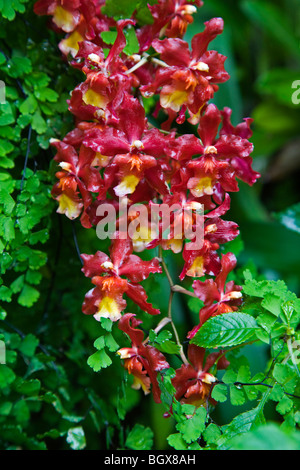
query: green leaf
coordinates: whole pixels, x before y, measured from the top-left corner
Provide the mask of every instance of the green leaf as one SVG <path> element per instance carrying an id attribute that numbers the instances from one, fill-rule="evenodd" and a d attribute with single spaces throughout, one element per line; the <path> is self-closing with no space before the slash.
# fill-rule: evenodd
<path id="1" fill-rule="evenodd" d="M 151 450 L 153 445 L 153 432 L 149 427 L 145 427 L 139 424 L 135 424 L 135 425 L 128 435 L 125 442 L 125 446 L 129 449 L 136 450 Z"/>
<path id="2" fill-rule="evenodd" d="M 221 427 L 223 434 L 219 440 L 218 445 L 218 450 L 227 450 L 231 449 L 233 444 L 232 440 L 237 436 L 248 433 L 252 429 L 253 429 L 262 423 L 264 420 L 260 406 L 258 407 L 246 412 L 239 415 L 234 418 L 230 424 Z"/>
<path id="3" fill-rule="evenodd" d="M 10 302 L 12 297 L 12 293 L 10 289 L 9 288 L 5 286 L 1 286 L 0 289 L 0 300 L 1 300 L 5 302 Z"/>
<path id="4" fill-rule="evenodd" d="M 170 446 L 174 448 L 176 450 L 187 450 L 188 447 L 186 442 L 183 438 L 181 433 L 178 433 L 180 432 L 169 435 L 167 438 L 167 440 Z"/>
<path id="5" fill-rule="evenodd" d="M 85 448 L 86 446 L 86 440 L 84 431 L 82 427 L 78 426 L 79 427 L 70 428 L 68 431 L 66 440 L 70 445 L 70 447 L 74 450 L 81 450 Z"/>
<path id="6" fill-rule="evenodd" d="M 181 422 L 176 425 L 176 429 L 181 433 L 184 440 L 189 444 L 199 439 L 202 433 L 205 429 L 206 418 L 207 414 L 205 407 L 199 407 L 195 412 L 193 416 L 188 418 Z"/>
<path id="7" fill-rule="evenodd" d="M 116 352 L 119 348 L 119 347 L 118 343 L 117 343 L 112 335 L 113 334 L 109 334 L 105 336 L 105 344 L 108 349 L 112 352 Z"/>
<path id="8" fill-rule="evenodd" d="M 16 377 L 15 373 L 11 370 L 8 366 L 0 364 L 0 389 L 6 388 L 9 385 L 14 382 L 14 381 Z"/>
<path id="9" fill-rule="evenodd" d="M 40 294 L 39 291 L 28 284 L 24 284 L 24 286 L 18 298 L 18 302 L 21 306 L 29 308 L 33 306 L 35 302 L 39 299 Z"/>
<path id="10" fill-rule="evenodd" d="M 218 402 L 222 402 L 220 403 L 227 401 L 227 397 L 228 389 L 226 385 L 222 384 L 216 384 L 213 388 L 211 396 L 212 396 L 212 398 Z"/>
<path id="11" fill-rule="evenodd" d="M 0 416 L 8 416 L 11 412 L 13 405 L 11 402 L 2 402 L 0 406 Z"/>
<path id="12" fill-rule="evenodd" d="M 38 104 L 34 96 L 34 95 L 31 94 L 26 98 L 20 106 L 19 109 L 22 114 L 27 115 L 32 114 L 36 111 Z"/>
<path id="13" fill-rule="evenodd" d="M 13 408 L 12 413 L 14 415 L 17 422 L 20 423 L 28 421 L 30 418 L 30 412 L 27 404 L 25 400 L 20 400 L 15 404 Z"/>
<path id="14" fill-rule="evenodd" d="M 126 19 L 131 17 L 134 11 L 138 6 L 138 5 L 142 3 L 147 3 L 143 0 L 133 0 L 129 2 L 126 0 L 120 0 L 116 3 L 115 0 L 107 0 L 105 5 L 102 9 L 102 13 L 110 17 L 112 17 L 116 20 L 121 19 L 121 18 Z"/>
<path id="15" fill-rule="evenodd" d="M 221 435 L 220 427 L 213 423 L 211 423 L 205 430 L 203 434 L 203 437 L 208 444 L 212 444 L 217 443 L 217 442 Z"/>
<path id="16" fill-rule="evenodd" d="M 208 348 L 225 347 L 229 347 L 241 344 L 251 339 L 259 328 L 254 318 L 248 314 L 237 312 L 232 312 L 220 315 L 211 318 L 203 324 L 192 340 L 192 342 L 198 346 Z"/>
<path id="17" fill-rule="evenodd" d="M 20 346 L 19 347 L 20 352 L 24 354 L 25 356 L 30 357 L 32 358 L 39 343 L 39 339 L 32 334 L 28 334 L 22 341 Z"/>
<path id="18" fill-rule="evenodd" d="M 277 405 L 276 408 L 277 412 L 281 414 L 282 415 L 284 415 L 292 410 L 293 406 L 293 402 L 288 396 L 284 395 Z"/>
<path id="19" fill-rule="evenodd" d="M 124 52 L 129 56 L 139 52 L 139 43 L 136 34 L 135 30 L 133 27 L 129 27 L 131 28 L 126 29 L 125 34 L 127 44 L 126 45 L 124 49 Z"/>
<path id="20" fill-rule="evenodd" d="M 100 35 L 103 40 L 105 43 L 110 45 L 114 44 L 115 41 L 117 37 L 117 31 L 102 31 Z"/>
<path id="21" fill-rule="evenodd" d="M 12 145 L 12 143 L 7 140 L 0 139 L 0 157 L 4 157 L 6 155 L 10 153 L 14 150 L 14 145 Z M 0 199 L 1 201 L 4 196 L 5 198 L 5 194 L 4 191 L 1 191 L 1 199 Z"/>
<path id="22" fill-rule="evenodd" d="M 230 387 L 230 401 L 232 405 L 236 406 L 240 406 L 244 404 L 246 400 L 246 397 L 243 388 L 239 388 L 239 386 L 235 386 L 233 385 L 231 386 Z"/>
<path id="23" fill-rule="evenodd" d="M 28 0 L 9 0 L 11 1 L 4 0 L 0 0 L 0 10 L 2 17 L 10 21 L 14 20 L 16 16 L 16 12 L 23 13 L 25 12 L 25 8 L 24 3 L 27 3 Z"/>
<path id="24" fill-rule="evenodd" d="M 1 189 L 0 190 L 0 199 L 4 209 L 5 214 L 11 214 L 15 206 L 15 202 L 13 198 L 5 191 Z"/>
<path id="25" fill-rule="evenodd" d="M 16 389 L 20 394 L 30 396 L 34 396 L 38 395 L 39 392 L 41 387 L 41 382 L 37 379 L 33 379 L 29 380 L 23 381 L 16 386 Z"/>
<path id="26" fill-rule="evenodd" d="M 41 111 L 36 111 L 33 116 L 32 123 L 32 127 L 38 134 L 42 134 L 46 132 L 47 126 L 46 122 L 42 116 L 40 112 Z"/>
<path id="27" fill-rule="evenodd" d="M 92 355 L 88 358 L 88 364 L 95 372 L 99 372 L 102 368 L 106 368 L 110 366 L 112 364 L 112 360 L 110 358 L 106 353 L 104 349 L 103 349 L 99 351 L 98 351 Z"/>
<path id="28" fill-rule="evenodd" d="M 24 285 L 24 281 L 25 277 L 23 274 L 14 280 L 10 286 L 11 291 L 15 294 L 21 291 Z"/>
<path id="29" fill-rule="evenodd" d="M 154 330 L 150 330 L 149 334 L 149 338 L 150 340 L 158 350 L 164 353 L 171 354 L 178 354 L 180 349 L 178 345 L 173 341 L 169 339 L 172 338 L 172 333 L 167 330 L 161 331 L 157 336 Z"/>
<path id="30" fill-rule="evenodd" d="M 0 126 L 6 126 L 14 123 L 15 121 L 15 119 L 12 107 L 7 101 L 6 103 L 2 104 L 0 104 Z"/>
<path id="31" fill-rule="evenodd" d="M 280 426 L 274 423 L 260 426 L 244 435 L 235 439 L 232 444 L 232 450 L 245 450 L 268 451 L 293 450 L 299 450 L 300 446 L 300 431 L 285 432 Z"/>
<path id="32" fill-rule="evenodd" d="M 9 242 L 15 238 L 15 232 L 14 221 L 12 218 L 6 217 L 2 216 L 4 217 L 0 217 L 0 235 L 1 233 L 5 241 Z"/>

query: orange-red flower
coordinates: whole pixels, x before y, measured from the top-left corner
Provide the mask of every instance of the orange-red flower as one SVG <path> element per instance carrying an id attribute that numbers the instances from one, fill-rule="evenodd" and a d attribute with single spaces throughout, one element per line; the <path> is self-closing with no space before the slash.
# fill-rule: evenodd
<path id="1" fill-rule="evenodd" d="M 209 43 L 218 35 L 222 33 L 224 24 L 222 19 L 215 18 L 205 23 L 205 30 L 193 37 L 190 52 L 188 43 L 178 38 L 168 38 L 161 40 L 154 40 L 152 44 L 155 50 L 160 54 L 160 59 L 166 64 L 158 68 L 153 83 L 141 87 L 141 91 L 146 97 L 154 93 L 160 92 L 160 105 L 167 110 L 174 114 L 174 119 L 178 112 L 177 122 L 183 122 L 186 109 L 190 112 L 190 121 L 194 123 L 198 122 L 202 108 L 213 96 L 218 89 L 218 84 L 222 83 L 228 80 L 229 76 L 224 68 L 224 64 L 226 57 L 214 51 L 207 51 Z"/>
<path id="2" fill-rule="evenodd" d="M 132 342 L 132 346 L 128 348 L 121 348 L 118 352 L 120 358 L 124 360 L 124 366 L 134 378 L 133 388 L 137 389 L 142 388 L 145 394 L 149 394 L 151 390 L 150 387 L 152 386 L 153 399 L 158 403 L 161 401 L 160 398 L 161 392 L 157 380 L 157 373 L 162 370 L 169 368 L 169 364 L 163 354 L 154 347 L 143 343 L 144 338 L 144 334 L 142 330 L 135 328 L 142 322 L 136 318 L 135 314 L 127 313 L 120 320 L 118 324 L 119 328 L 126 333 Z"/>
<path id="3" fill-rule="evenodd" d="M 161 268 L 158 259 L 155 258 L 150 261 L 144 261 L 137 256 L 132 254 L 132 241 L 128 238 L 121 238 L 119 233 L 119 238 L 115 238 L 112 242 L 110 250 L 111 258 L 104 253 L 99 251 L 94 255 L 81 254 L 84 265 L 82 270 L 86 276 L 92 278 L 92 283 L 96 286 L 87 293 L 83 305 L 83 312 L 94 316 L 97 321 L 102 317 L 109 318 L 113 321 L 119 320 L 126 306 L 126 302 L 123 298 L 124 293 L 130 298 L 143 310 L 152 315 L 160 314 L 160 311 L 147 302 L 147 296 L 145 290 L 139 283 L 146 279 L 152 273 L 161 273 Z"/>
<path id="4" fill-rule="evenodd" d="M 176 374 L 172 381 L 172 383 L 176 390 L 175 399 L 182 403 L 191 404 L 195 406 L 205 405 L 208 399 L 210 400 L 211 391 L 217 379 L 214 375 L 209 372 L 212 366 L 217 362 L 217 369 L 225 369 L 229 364 L 222 351 L 210 354 L 205 358 L 206 350 L 191 343 L 188 347 L 188 357 L 190 364 L 183 364 L 180 368 L 176 370 Z"/>

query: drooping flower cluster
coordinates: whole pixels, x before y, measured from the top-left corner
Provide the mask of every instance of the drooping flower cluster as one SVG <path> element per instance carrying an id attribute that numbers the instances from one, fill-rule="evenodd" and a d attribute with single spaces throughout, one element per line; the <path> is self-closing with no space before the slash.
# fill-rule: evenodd
<path id="1" fill-rule="evenodd" d="M 163 272 L 159 256 L 147 262 L 134 253 L 159 247 L 161 255 L 167 249 L 182 257 L 182 270 L 178 279 L 191 278 L 195 295 L 205 303 L 199 314 L 199 324 L 186 334 L 190 340 L 206 321 L 213 316 L 236 310 L 242 301 L 241 288 L 231 281 L 226 284 L 226 278 L 236 265 L 234 254 L 220 255 L 220 247 L 239 235 L 238 225 L 223 218 L 230 209 L 230 193 L 238 191 L 238 179 L 252 186 L 259 176 L 252 168 L 251 119 L 247 118 L 235 127 L 231 122 L 231 109 L 219 110 L 211 101 L 220 85 L 229 79 L 225 66 L 226 57 L 211 49 L 209 44 L 223 32 L 224 24 L 222 18 L 214 18 L 204 24 L 204 29 L 192 38 L 191 47 L 183 38 L 192 16 L 203 3 L 199 0 L 160 0 L 148 8 L 153 18 L 152 24 L 142 24 L 134 12 L 131 18 L 116 21 L 103 13 L 105 0 L 39 0 L 35 5 L 36 14 L 50 16 L 52 28 L 67 35 L 59 43 L 60 52 L 73 68 L 80 69 L 86 79 L 72 91 L 68 106 L 75 119 L 75 128 L 60 141 L 53 138 L 51 143 L 56 150 L 55 160 L 60 168 L 52 193 L 58 204 L 58 212 L 73 220 L 79 218 L 83 227 L 92 228 L 106 220 L 102 208 L 110 207 L 116 215 L 116 223 L 111 238 L 110 256 L 100 251 L 94 254 L 82 254 L 83 272 L 95 286 L 86 294 L 82 311 L 99 321 L 103 317 L 116 322 L 132 343 L 131 347 L 120 349 L 119 354 L 128 372 L 134 376 L 134 387 L 141 387 L 147 394 L 152 389 L 154 400 L 160 401 L 160 393 L 157 380 L 158 372 L 169 367 L 168 361 L 160 351 L 144 341 L 144 333 L 136 327 L 141 323 L 136 314 L 126 312 L 126 297 L 130 298 L 142 311 L 158 316 L 162 313 L 148 301 L 149 295 L 141 283 L 151 275 Z M 184 402 L 197 404 L 204 403 L 216 378 L 208 371 L 216 360 L 219 368 L 226 367 L 226 361 L 214 353 L 204 359 L 206 351 L 194 345 L 188 345 L 188 360 L 176 372 L 173 382 L 177 392 L 175 398 Z M 203 227 L 201 244 L 191 248 L 199 220 L 192 211 L 203 208 Z M 171 214 L 167 225 L 160 215 L 153 222 L 150 212 L 157 203 Z M 126 50 L 128 34 L 134 30 L 139 47 L 134 52 Z M 139 222 L 139 237 L 129 237 L 129 225 Z M 105 44 L 103 33 L 115 32 L 113 44 Z M 189 226 L 189 235 L 176 236 L 177 227 Z M 151 102 L 154 121 L 146 115 L 145 104 Z M 192 129 L 190 133 L 179 133 L 185 120 Z M 161 129 L 152 124 L 163 115 Z M 141 207 L 146 208 L 146 219 L 140 220 Z M 124 216 L 123 202 L 127 209 Z M 172 212 L 174 204 L 178 210 Z"/>

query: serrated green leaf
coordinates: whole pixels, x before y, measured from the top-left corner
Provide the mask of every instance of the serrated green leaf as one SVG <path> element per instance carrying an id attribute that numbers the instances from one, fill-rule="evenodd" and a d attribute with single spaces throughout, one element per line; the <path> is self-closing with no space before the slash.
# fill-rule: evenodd
<path id="1" fill-rule="evenodd" d="M 279 402 L 276 407 L 277 412 L 281 414 L 282 415 L 284 415 L 292 410 L 293 406 L 293 402 L 288 396 L 284 395 Z"/>
<path id="2" fill-rule="evenodd" d="M 18 298 L 18 302 L 21 306 L 29 308 L 33 306 L 35 302 L 39 299 L 40 295 L 39 291 L 28 284 L 25 283 L 23 288 Z"/>
<path id="3" fill-rule="evenodd" d="M 104 349 L 98 351 L 92 355 L 88 358 L 88 364 L 95 372 L 99 372 L 102 368 L 106 368 L 110 366 L 112 362 L 111 358 L 107 355 Z"/>
<path id="4" fill-rule="evenodd" d="M 205 429 L 206 418 L 207 414 L 205 407 L 199 407 L 195 412 L 193 416 L 188 418 L 181 422 L 176 425 L 176 429 L 181 433 L 184 440 L 189 444 L 192 442 L 196 441 L 200 438 L 202 433 Z"/>
<path id="5" fill-rule="evenodd" d="M 14 150 L 14 145 L 10 142 L 7 140 L 0 139 L 0 157 L 3 157 L 10 153 Z M 1 191 L 0 200 L 5 197 L 5 195 L 4 191 Z"/>
<path id="6" fill-rule="evenodd" d="M 11 402 L 4 402 L 0 404 L 0 416 L 8 416 L 11 412 L 13 405 Z"/>
<path id="7" fill-rule="evenodd" d="M 128 435 L 125 442 L 125 446 L 129 449 L 136 450 L 151 450 L 153 445 L 153 432 L 149 427 L 145 427 L 139 424 L 135 424 L 135 425 Z"/>
<path id="8" fill-rule="evenodd" d="M 25 12 L 25 8 L 24 3 L 27 3 L 28 0 L 9 0 L 11 1 L 4 0 L 0 0 L 0 10 L 2 17 L 10 21 L 14 20 L 16 16 L 16 12 L 23 13 Z"/>
<path id="9" fill-rule="evenodd" d="M 223 403 L 223 402 L 227 401 L 227 397 L 228 389 L 226 385 L 222 384 L 216 384 L 213 388 L 211 396 L 215 401 Z"/>
<path id="10" fill-rule="evenodd" d="M 181 433 L 177 432 L 179 433 L 170 434 L 167 438 L 167 440 L 170 446 L 174 448 L 176 450 L 187 450 L 188 446 L 186 442 L 183 438 Z"/>
<path id="11" fill-rule="evenodd" d="M 5 302 L 10 302 L 12 297 L 12 292 L 9 288 L 5 286 L 1 286 L 0 289 L 0 300 L 4 301 Z"/>
<path id="12" fill-rule="evenodd" d="M 213 423 L 210 423 L 203 433 L 203 437 L 208 444 L 216 444 L 221 435 L 220 427 Z"/>
<path id="13" fill-rule="evenodd" d="M 262 423 L 264 423 L 264 418 L 260 406 L 259 406 L 251 410 L 241 414 L 235 417 L 229 425 L 222 426 L 223 433 L 219 440 L 218 445 L 218 450 L 228 450 L 232 447 L 233 443 L 233 439 L 240 435 L 246 434 L 252 429 L 258 426 Z"/>
<path id="14" fill-rule="evenodd" d="M 28 421 L 30 418 L 30 412 L 27 404 L 25 400 L 20 400 L 15 404 L 13 408 L 12 413 L 18 423 L 22 423 Z"/>
<path id="15" fill-rule="evenodd" d="M 232 405 L 236 406 L 240 406 L 244 404 L 246 400 L 246 397 L 243 389 L 241 386 L 237 386 L 231 385 L 230 388 L 230 401 Z"/>
<path id="16" fill-rule="evenodd" d="M 137 38 L 136 33 L 134 28 L 130 27 L 125 31 L 126 43 L 127 43 L 124 49 L 125 54 L 130 55 L 128 56 L 135 54 L 139 52 L 139 43 Z"/>
<path id="17" fill-rule="evenodd" d="M 29 115 L 35 113 L 35 112 L 37 108 L 38 104 L 35 97 L 31 94 L 26 98 L 20 106 L 19 108 L 20 112 L 24 115 Z"/>
<path id="18" fill-rule="evenodd" d="M 20 383 L 16 386 L 16 389 L 20 394 L 30 396 L 34 396 L 38 395 L 39 392 L 41 387 L 41 383 L 40 380 L 36 379 L 33 379 L 29 380 L 25 380 Z"/>
<path id="19" fill-rule="evenodd" d="M 6 388 L 9 385 L 13 383 L 16 377 L 15 373 L 7 366 L 2 364 L 0 364 L 0 389 Z"/>
<path id="20" fill-rule="evenodd" d="M 220 315 L 211 318 L 203 324 L 192 340 L 191 342 L 198 346 L 208 348 L 225 347 L 229 347 L 241 344 L 251 339 L 259 328 L 254 318 L 248 314 L 237 312 L 232 312 Z"/>
<path id="21" fill-rule="evenodd" d="M 112 352 L 116 352 L 119 348 L 119 347 L 118 343 L 117 343 L 112 335 L 113 334 L 109 334 L 105 336 L 105 344 L 108 349 Z"/>
<path id="22" fill-rule="evenodd" d="M 20 352 L 24 354 L 25 356 L 30 357 L 32 358 L 39 343 L 39 339 L 32 334 L 28 334 L 22 341 L 19 347 Z"/>
<path id="23" fill-rule="evenodd" d="M 232 450 L 245 450 L 266 451 L 299 450 L 300 444 L 300 432 L 297 430 L 290 432 L 284 432 L 283 428 L 275 423 L 269 423 L 261 426 L 234 440 L 232 444 Z"/>

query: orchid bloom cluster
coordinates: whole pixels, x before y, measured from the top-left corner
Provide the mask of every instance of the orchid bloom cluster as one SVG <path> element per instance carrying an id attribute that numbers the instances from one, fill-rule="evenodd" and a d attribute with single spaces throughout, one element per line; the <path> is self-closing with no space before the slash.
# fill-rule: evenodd
<path id="1" fill-rule="evenodd" d="M 56 151 L 55 160 L 60 168 L 52 193 L 58 204 L 58 212 L 73 220 L 78 218 L 85 229 L 96 227 L 101 220 L 98 211 L 104 203 L 111 205 L 118 214 L 118 222 L 109 253 L 82 254 L 84 276 L 90 278 L 94 287 L 85 295 L 82 311 L 98 320 L 109 317 L 128 336 L 132 346 L 118 350 L 124 366 L 134 378 L 133 386 L 153 395 L 155 402 L 161 401 L 157 374 L 170 366 L 166 357 L 145 338 L 136 314 L 126 312 L 128 297 L 143 311 L 161 319 L 161 312 L 151 304 L 142 282 L 150 276 L 163 272 L 163 251 L 170 250 L 182 259 L 182 269 L 178 280 L 190 279 L 193 292 L 204 304 L 199 313 L 199 324 L 186 334 L 189 341 L 207 320 L 216 315 L 237 310 L 242 301 L 241 287 L 225 280 L 238 262 L 232 253 L 220 254 L 221 246 L 235 239 L 239 233 L 237 224 L 223 218 L 230 208 L 230 193 L 238 191 L 238 179 L 252 186 L 260 175 L 252 169 L 251 118 L 234 127 L 231 122 L 231 109 L 220 110 L 211 102 L 220 85 L 230 79 L 225 67 L 226 57 L 209 48 L 210 44 L 224 29 L 222 18 L 214 18 L 204 24 L 204 29 L 193 37 L 190 46 L 183 38 L 194 14 L 203 2 L 199 0 L 159 0 L 149 8 L 153 18 L 152 24 L 140 25 L 134 12 L 131 18 L 116 21 L 102 13 L 105 0 L 39 0 L 35 5 L 36 15 L 48 15 L 52 29 L 65 34 L 58 45 L 64 60 L 83 73 L 85 79 L 72 91 L 68 104 L 75 119 L 75 128 L 61 140 L 52 139 L 51 143 Z M 119 203 L 126 200 L 129 208 L 143 203 L 149 210 L 157 200 L 169 207 L 176 203 L 180 207 L 201 205 L 204 209 L 203 243 L 199 249 L 189 249 L 190 240 L 174 238 L 174 226 L 182 221 L 182 211 L 171 217 L 168 238 L 163 238 L 161 232 L 151 237 L 151 226 L 141 228 L 143 240 L 131 239 L 126 232 L 129 223 L 137 217 L 139 211 L 131 212 L 125 221 Z M 205 349 L 189 344 L 186 358 L 172 381 L 176 391 L 175 398 L 183 403 L 202 404 L 208 399 L 215 377 L 210 371 L 211 367 L 225 368 L 228 364 L 223 353 L 206 353 Z M 126 31 L 134 30 L 140 48 L 132 55 L 126 54 Z M 153 104 L 153 117 L 164 116 L 161 128 L 154 127 L 146 117 L 145 104 L 149 98 Z M 137 253 L 158 247 L 161 255 L 145 262 Z M 104 42 L 102 32 L 115 31 L 116 39 L 110 46 Z M 186 121 L 196 130 L 188 134 L 180 133 L 180 125 Z M 192 227 L 196 220 L 191 217 L 189 222 Z"/>

